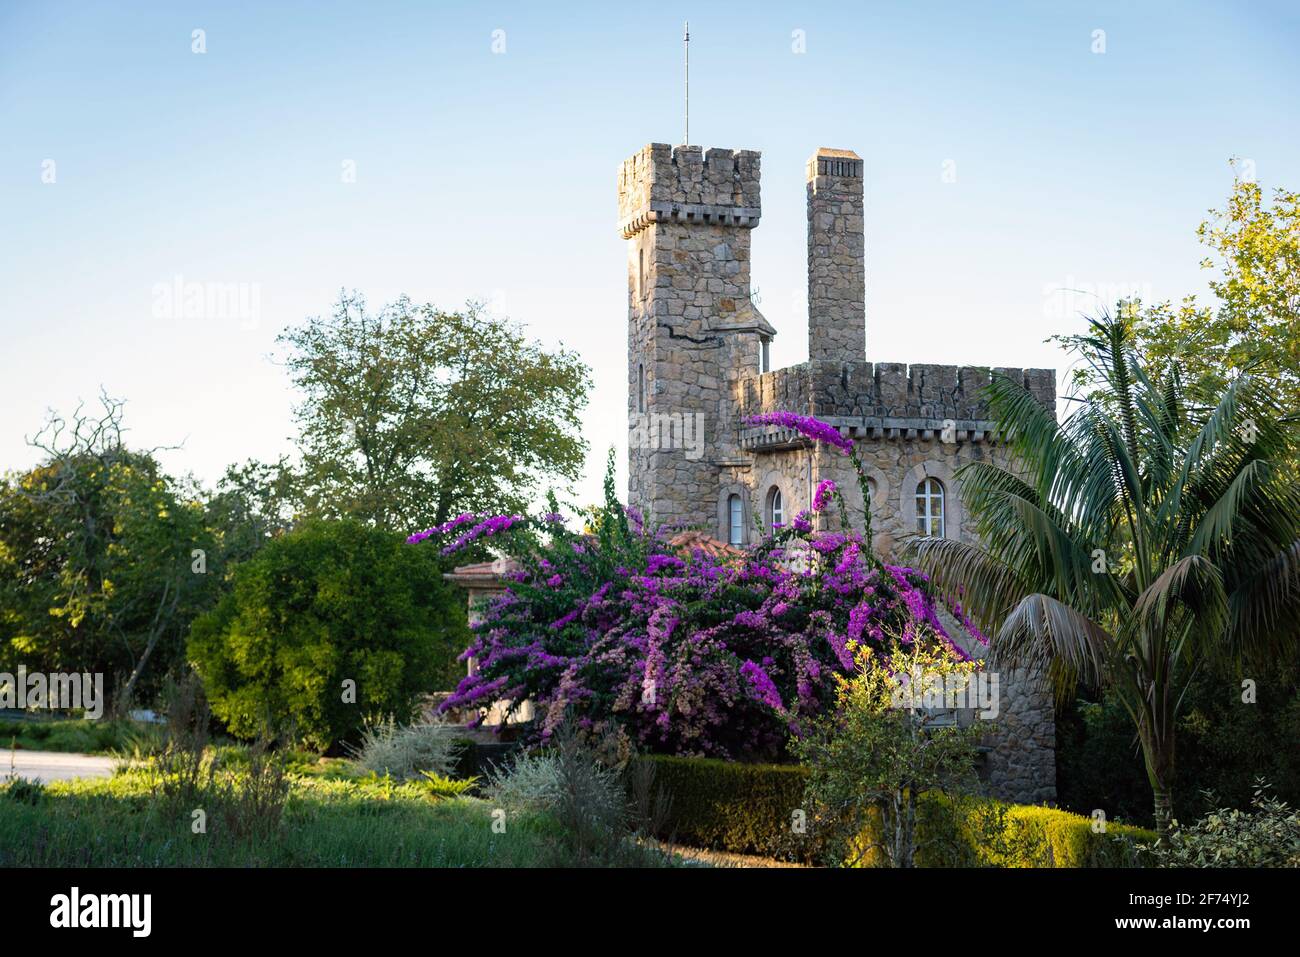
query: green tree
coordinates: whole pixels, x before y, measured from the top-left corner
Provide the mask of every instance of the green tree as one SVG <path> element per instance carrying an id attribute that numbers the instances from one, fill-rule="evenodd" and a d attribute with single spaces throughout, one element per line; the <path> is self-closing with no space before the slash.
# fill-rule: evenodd
<path id="1" fill-rule="evenodd" d="M 290 529 L 296 514 L 296 490 L 294 473 L 285 458 L 274 463 L 263 463 L 251 460 L 241 465 L 230 465 L 211 494 L 205 497 L 205 521 L 213 535 L 218 552 L 215 563 L 224 580 L 232 566 L 251 557 L 273 537 Z"/>
<path id="2" fill-rule="evenodd" d="M 925 707 L 927 692 L 942 702 L 945 688 L 955 691 L 964 687 L 976 670 L 972 662 L 961 662 L 930 635 L 906 644 L 896 641 L 887 657 L 862 646 L 854 649 L 855 673 L 848 677 L 837 676 L 836 706 L 814 724 L 810 732 L 792 742 L 792 749 L 811 770 L 807 793 L 818 819 L 818 832 L 826 835 L 833 852 L 848 866 L 881 859 L 896 867 L 914 867 L 918 846 L 919 805 L 923 793 L 943 790 L 955 797 L 972 794 L 977 786 L 975 762 L 981 729 L 974 725 L 962 727 L 948 722 L 946 712 Z"/>
<path id="3" fill-rule="evenodd" d="M 589 370 L 572 351 L 547 351 L 511 324 L 491 318 L 471 303 L 463 313 L 449 313 L 402 298 L 372 316 L 359 294 L 341 295 L 330 317 L 313 317 L 280 337 L 292 350 L 287 367 L 304 398 L 299 408 L 302 492 L 308 512 L 323 517 L 354 517 L 388 529 L 409 530 L 439 524 L 462 512 L 523 512 L 544 476 L 572 483 L 579 475 L 587 446 L 580 434 L 580 417 L 590 386 Z"/>
<path id="4" fill-rule="evenodd" d="M 1178 719 L 1187 683 L 1199 663 L 1215 656 L 1266 661 L 1294 652 L 1300 625 L 1300 494 L 1284 468 L 1295 448 L 1274 395 L 1249 375 L 1237 377 L 1218 396 L 1185 395 L 1177 367 L 1157 376 L 1138 359 L 1130 317 L 1092 320 L 1089 334 L 1072 341 L 1092 374 L 1090 390 L 1063 424 L 1018 383 L 996 376 L 988 391 L 990 406 L 1016 460 L 1013 469 L 975 461 L 959 470 L 962 493 L 984 545 L 945 539 L 916 539 L 909 547 L 942 588 L 966 587 L 966 608 L 994 635 L 993 659 L 1013 666 L 1048 667 L 1062 696 L 1080 680 L 1111 685 L 1136 728 L 1152 793 L 1157 829 L 1164 831 L 1170 821 Z"/>
<path id="5" fill-rule="evenodd" d="M 249 738 L 286 734 L 321 749 L 355 737 L 367 718 L 392 717 L 402 722 L 412 716 L 421 694 L 450 686 L 458 669 L 455 659 L 469 638 L 461 596 L 443 580 L 441 567 L 432 550 L 407 546 L 400 534 L 370 527 L 353 520 L 309 522 L 268 542 L 254 557 L 234 567 L 232 588 L 212 611 L 193 622 L 188 653 L 202 679 L 214 714 L 237 736 Z"/>
<path id="6" fill-rule="evenodd" d="M 1230 379 L 1250 366 L 1253 374 L 1274 388 L 1283 407 L 1291 411 L 1300 406 L 1300 193 L 1275 188 L 1270 206 L 1257 183 L 1237 180 L 1224 210 L 1213 210 L 1197 231 L 1198 238 L 1213 252 L 1202 261 L 1203 268 L 1219 270 L 1209 284 L 1218 304 L 1210 306 L 1189 295 L 1177 306 L 1165 301 L 1141 311 L 1136 330 L 1139 349 L 1154 361 L 1177 361 L 1192 385 L 1210 392 L 1221 392 Z"/>
<path id="7" fill-rule="evenodd" d="M 42 463 L 28 472 L 6 476 L 0 487 L 0 659 L 10 669 L 24 663 L 30 670 L 102 672 L 118 705 L 155 691 L 163 675 L 180 661 L 190 620 L 214 599 L 216 582 L 203 567 L 214 542 L 204 523 L 202 506 L 164 473 L 151 452 L 127 449 L 123 441 L 122 402 L 102 395 L 102 411 L 88 415 L 80 405 L 69 420 L 54 414 L 30 443 L 42 453 Z"/>

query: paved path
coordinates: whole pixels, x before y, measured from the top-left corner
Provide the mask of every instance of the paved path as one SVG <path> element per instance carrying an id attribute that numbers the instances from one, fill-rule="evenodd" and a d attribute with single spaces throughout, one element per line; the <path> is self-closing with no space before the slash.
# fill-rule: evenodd
<path id="1" fill-rule="evenodd" d="M 74 753 L 69 753 L 0 749 L 0 778 L 7 777 L 11 770 L 19 777 L 37 780 L 44 782 L 77 778 L 110 777 L 116 762 L 115 758 Z"/>

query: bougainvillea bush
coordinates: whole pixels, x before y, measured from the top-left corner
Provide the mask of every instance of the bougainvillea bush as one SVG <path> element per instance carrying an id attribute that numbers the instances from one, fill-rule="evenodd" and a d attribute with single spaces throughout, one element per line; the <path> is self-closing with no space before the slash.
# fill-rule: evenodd
<path id="1" fill-rule="evenodd" d="M 417 547 L 455 548 L 458 542 L 493 542 L 520 564 L 503 593 L 486 610 L 463 657 L 476 659 L 476 673 L 464 679 L 444 709 L 532 700 L 538 714 L 528 733 L 545 741 L 569 715 L 585 730 L 622 733 L 641 751 L 754 760 L 786 757 L 786 742 L 835 701 L 834 673 L 850 674 L 856 645 L 883 650 L 888 636 L 939 642 L 959 659 L 969 657 L 941 623 L 927 577 L 912 569 L 885 565 L 871 555 L 858 534 L 814 530 L 816 516 L 806 512 L 752 549 L 710 552 L 673 547 L 671 529 L 648 529 L 637 513 L 617 502 L 611 473 L 606 476 L 604 506 L 587 513 L 583 530 L 573 529 L 555 509 L 542 518 L 463 516 L 441 528 L 411 536 Z M 828 487 L 815 498 L 820 509 L 839 496 Z"/>

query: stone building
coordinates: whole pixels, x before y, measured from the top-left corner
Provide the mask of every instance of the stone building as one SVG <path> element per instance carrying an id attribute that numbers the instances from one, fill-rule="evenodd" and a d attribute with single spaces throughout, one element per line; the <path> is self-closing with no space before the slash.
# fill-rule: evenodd
<path id="1" fill-rule="evenodd" d="M 836 480 L 854 511 L 863 505 L 847 458 L 811 444 L 795 431 L 744 425 L 748 417 L 773 410 L 813 415 L 853 438 L 868 471 L 876 551 L 888 560 L 914 534 L 973 539 L 955 471 L 972 460 L 1006 461 L 979 395 L 991 372 L 982 368 L 867 361 L 863 160 L 851 151 L 820 149 L 807 161 L 808 362 L 771 371 L 768 348 L 776 332 L 751 300 L 751 235 L 761 218 L 759 152 L 650 144 L 623 162 L 618 182 L 620 228 L 628 249 L 629 500 L 651 521 L 699 528 L 727 543 L 742 545 L 810 507 L 815 488 L 826 478 Z M 1037 802 L 1055 799 L 1054 724 L 1050 692 L 1041 682 L 1003 673 L 999 720 L 988 738 L 987 775 L 992 791 L 1012 800 Z M 1023 383 L 1045 406 L 1055 409 L 1055 372 L 1047 369 L 997 369 Z"/>

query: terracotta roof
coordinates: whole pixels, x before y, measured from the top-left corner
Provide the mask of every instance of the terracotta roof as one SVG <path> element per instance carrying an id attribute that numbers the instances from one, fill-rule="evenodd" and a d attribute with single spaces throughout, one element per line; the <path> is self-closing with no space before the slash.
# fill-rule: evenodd
<path id="1" fill-rule="evenodd" d="M 521 566 L 513 559 L 505 558 L 487 562 L 475 563 L 456 567 L 451 573 L 444 573 L 444 579 L 465 586 L 492 587 L 499 584 L 504 576 L 519 570 Z"/>
<path id="2" fill-rule="evenodd" d="M 711 537 L 699 530 L 687 530 L 678 533 L 668 540 L 668 544 L 678 551 L 700 551 L 707 555 L 717 558 L 735 557 L 744 554 L 742 549 Z"/>

